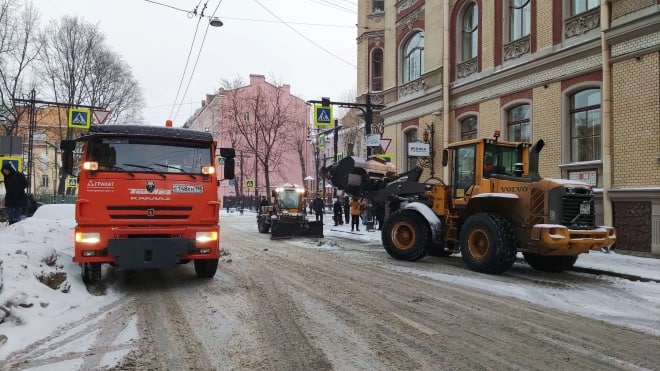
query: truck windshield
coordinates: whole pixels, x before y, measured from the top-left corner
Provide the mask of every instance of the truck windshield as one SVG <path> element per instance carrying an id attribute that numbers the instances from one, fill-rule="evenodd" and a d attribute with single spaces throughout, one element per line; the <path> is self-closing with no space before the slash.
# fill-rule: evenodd
<path id="1" fill-rule="evenodd" d="M 209 144 L 190 142 L 173 142 L 158 140 L 112 137 L 90 142 L 85 161 L 96 161 L 98 165 L 98 171 L 125 172 L 122 168 L 122 164 L 135 164 L 131 171 L 140 172 L 153 172 L 160 173 L 165 172 L 195 174 L 201 174 L 203 166 L 210 166 L 214 163 Z"/>

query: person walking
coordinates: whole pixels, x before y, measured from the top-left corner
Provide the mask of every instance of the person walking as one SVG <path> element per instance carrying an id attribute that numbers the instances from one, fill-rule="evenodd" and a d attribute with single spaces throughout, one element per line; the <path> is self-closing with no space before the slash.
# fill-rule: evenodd
<path id="1" fill-rule="evenodd" d="M 333 217 L 335 224 L 335 226 L 342 225 L 343 225 L 343 213 L 342 204 L 340 198 L 336 198 L 336 199 L 333 205 Z"/>
<path id="2" fill-rule="evenodd" d="M 358 198 L 354 197 L 353 197 L 350 203 L 351 223 L 351 231 L 355 230 L 359 232 L 360 215 L 360 211 L 362 203 L 361 202 Z"/>
<path id="3" fill-rule="evenodd" d="M 323 222 L 323 214 L 325 206 L 325 204 L 323 200 L 320 196 L 317 195 L 312 204 L 312 207 L 315 213 L 316 219 L 316 221 L 321 221 L 322 224 Z"/>
<path id="4" fill-rule="evenodd" d="M 10 224 L 20 221 L 23 214 L 23 210 L 25 206 L 26 198 L 25 188 L 26 188 L 28 184 L 25 175 L 17 171 L 11 162 L 6 162 L 1 166 L 1 171 L 4 177 L 5 195 L 5 208 L 6 208 Z"/>
<path id="5" fill-rule="evenodd" d="M 343 205 L 345 217 L 345 223 L 348 224 L 350 223 L 350 199 L 347 195 L 346 197 L 345 195 Z"/>

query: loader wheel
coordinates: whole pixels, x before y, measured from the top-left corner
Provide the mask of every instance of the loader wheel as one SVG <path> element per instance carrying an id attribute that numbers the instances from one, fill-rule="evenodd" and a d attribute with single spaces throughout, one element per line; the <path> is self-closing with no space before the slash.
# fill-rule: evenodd
<path id="1" fill-rule="evenodd" d="M 478 213 L 469 217 L 462 226 L 460 233 L 460 249 L 462 258 L 469 268 L 475 271 L 483 273 L 496 274 L 502 273 L 511 267 L 515 261 L 517 250 L 515 235 L 509 222 L 501 216 L 491 213 Z"/>
<path id="2" fill-rule="evenodd" d="M 578 256 L 546 256 L 530 253 L 523 253 L 524 259 L 530 266 L 536 270 L 555 273 L 559 273 L 569 269 L 574 265 L 577 260 Z"/>
<path id="3" fill-rule="evenodd" d="M 218 259 L 209 259 L 205 260 L 195 260 L 194 263 L 195 271 L 198 278 L 210 278 L 214 276 L 216 272 L 218 265 Z"/>
<path id="4" fill-rule="evenodd" d="M 261 233 L 268 233 L 271 226 L 263 221 L 258 221 L 258 231 Z"/>
<path id="5" fill-rule="evenodd" d="M 85 284 L 93 284 L 98 283 L 101 279 L 101 263 L 81 263 L 81 271 L 82 279 Z"/>
<path id="6" fill-rule="evenodd" d="M 398 260 L 413 261 L 421 259 L 426 255 L 425 248 L 430 242 L 430 231 L 426 220 L 416 212 L 411 210 L 401 210 L 394 213 L 388 217 L 382 229 L 382 239 L 384 247 L 390 256 Z"/>

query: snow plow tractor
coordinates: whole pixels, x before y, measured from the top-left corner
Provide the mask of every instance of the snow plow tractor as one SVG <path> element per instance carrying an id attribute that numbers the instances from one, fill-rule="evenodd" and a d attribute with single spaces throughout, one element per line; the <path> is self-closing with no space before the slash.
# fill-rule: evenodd
<path id="1" fill-rule="evenodd" d="M 276 188 L 272 193 L 273 201 L 273 205 L 265 206 L 260 206 L 259 214 L 256 219 L 259 233 L 271 233 L 271 239 L 281 239 L 299 237 L 323 237 L 323 224 L 319 221 L 309 221 L 305 212 L 305 205 L 303 201 L 306 194 L 305 188 L 288 185 Z"/>
<path id="2" fill-rule="evenodd" d="M 401 174 L 394 174 L 375 158 L 367 159 L 347 157 L 335 164 L 321 170 L 322 176 L 334 186 L 356 197 L 368 197 L 375 205 L 380 205 L 384 213 L 382 240 L 385 250 L 395 259 L 410 261 L 418 260 L 426 256 L 446 256 L 459 251 L 466 265 L 471 269 L 482 273 L 499 274 L 513 266 L 517 252 L 521 252 L 529 265 L 534 269 L 550 272 L 560 272 L 572 267 L 580 254 L 596 249 L 611 249 L 617 239 L 614 227 L 596 226 L 593 190 L 587 183 L 562 179 L 543 179 L 538 172 L 539 153 L 545 144 L 541 139 L 533 146 L 529 143 L 498 141 L 498 132 L 494 138 L 466 140 L 449 145 L 443 152 L 443 166 L 449 166 L 447 184 L 437 178 L 424 182 L 418 182 L 422 171 L 420 167 Z"/>

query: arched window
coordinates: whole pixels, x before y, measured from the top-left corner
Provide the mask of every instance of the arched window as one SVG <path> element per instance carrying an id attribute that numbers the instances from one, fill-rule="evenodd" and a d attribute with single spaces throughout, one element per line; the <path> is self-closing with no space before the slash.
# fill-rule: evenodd
<path id="1" fill-rule="evenodd" d="M 415 168 L 418 164 L 417 157 L 412 156 L 408 156 L 408 144 L 413 143 L 418 141 L 418 133 L 417 129 L 411 129 L 405 132 L 405 143 L 404 150 L 406 154 L 405 159 L 406 157 L 406 167 L 405 171 L 411 170 Z"/>
<path id="2" fill-rule="evenodd" d="M 404 84 L 417 79 L 423 74 L 424 66 L 423 62 L 424 52 L 424 36 L 423 32 L 417 32 L 411 37 L 410 37 L 404 46 L 403 50 L 402 65 L 402 74 L 403 76 L 402 81 Z"/>
<path id="3" fill-rule="evenodd" d="M 478 131 L 478 123 L 477 116 L 469 116 L 460 120 L 460 130 L 461 130 L 460 134 L 461 140 L 476 139 Z"/>
<path id="4" fill-rule="evenodd" d="M 601 160 L 601 92 L 599 88 L 590 88 L 578 92 L 570 96 L 570 109 L 569 113 L 570 131 L 570 143 L 571 153 L 570 157 L 572 162 L 577 162 L 597 160 Z"/>
<path id="5" fill-rule="evenodd" d="M 461 28 L 462 32 L 461 33 L 462 40 L 461 45 L 462 46 L 461 61 L 466 61 L 471 59 L 477 57 L 478 53 L 478 8 L 475 3 L 471 3 L 465 10 L 463 14 Z"/>
<path id="6" fill-rule="evenodd" d="M 383 51 L 381 48 L 377 48 L 372 51 L 371 56 L 371 91 L 383 91 Z"/>
<path id="7" fill-rule="evenodd" d="M 509 7 L 509 41 L 515 41 L 530 34 L 531 26 L 531 0 L 510 0 Z"/>
<path id="8" fill-rule="evenodd" d="M 600 5 L 600 0 L 570 0 L 571 6 L 570 12 L 571 16 L 580 14 L 597 7 Z"/>
<path id="9" fill-rule="evenodd" d="M 507 111 L 507 137 L 509 141 L 522 141 L 527 142 L 531 141 L 530 104 L 521 104 L 512 108 Z"/>

